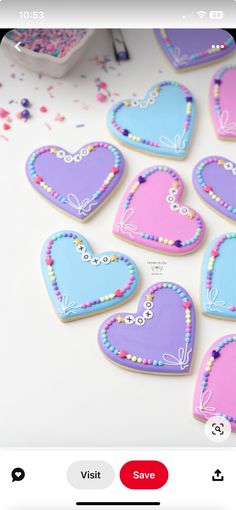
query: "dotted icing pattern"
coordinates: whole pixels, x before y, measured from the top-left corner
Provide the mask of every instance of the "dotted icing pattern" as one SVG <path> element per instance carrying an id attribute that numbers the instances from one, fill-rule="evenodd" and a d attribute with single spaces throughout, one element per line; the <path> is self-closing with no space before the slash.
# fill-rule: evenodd
<path id="1" fill-rule="evenodd" d="M 218 239 L 217 242 L 211 251 L 211 255 L 208 260 L 208 265 L 207 270 L 206 281 L 205 285 L 207 290 L 208 301 L 207 306 L 210 310 L 215 306 L 228 309 L 231 312 L 236 312 L 236 303 L 229 305 L 225 305 L 225 303 L 219 303 L 215 301 L 217 297 L 216 289 L 212 286 L 212 281 L 214 274 L 214 268 L 217 260 L 220 255 L 220 248 L 225 242 L 236 238 L 236 233 L 227 233 Z"/>
<path id="2" fill-rule="evenodd" d="M 201 388 L 200 405 L 196 410 L 206 418 L 209 418 L 209 414 L 218 416 L 222 416 L 230 422 L 236 423 L 236 417 L 229 416 L 223 412 L 219 413 L 214 412 L 213 413 L 214 409 L 209 407 L 205 408 L 203 404 L 205 395 L 208 390 L 208 386 L 210 385 L 211 379 L 210 375 L 213 368 L 214 364 L 220 358 L 223 349 L 231 343 L 236 341 L 236 336 L 231 336 L 221 341 L 217 346 L 216 346 L 212 352 L 210 357 L 206 364 L 205 369 L 201 383 Z M 206 403 L 208 403 L 211 397 L 211 391 L 209 396 Z"/>
<path id="3" fill-rule="evenodd" d="M 122 347 L 115 346 L 110 343 L 108 337 L 110 329 L 114 323 L 124 323 L 128 325 L 135 324 L 138 326 L 143 326 L 147 320 L 152 320 L 154 315 L 153 306 L 153 300 L 160 289 L 171 289 L 178 294 L 183 303 L 183 306 L 185 310 L 185 338 L 184 336 L 185 346 L 183 349 L 182 357 L 177 364 L 180 368 L 180 370 L 185 370 L 189 365 L 190 355 L 193 349 L 189 349 L 189 344 L 192 339 L 192 323 L 191 308 L 192 304 L 184 291 L 176 285 L 171 283 L 160 283 L 151 287 L 146 295 L 146 300 L 144 303 L 144 309 L 143 314 L 138 316 L 135 318 L 132 314 L 124 316 L 121 315 L 109 318 L 101 331 L 102 342 L 107 350 L 108 350 L 122 359 L 126 358 L 128 360 L 140 364 L 140 370 L 142 370 L 142 365 L 151 365 L 155 367 L 162 367 L 165 365 L 174 365 L 173 361 L 169 361 L 170 355 L 163 355 L 163 359 L 146 359 L 145 357 L 139 356 L 135 353 L 127 353 Z"/>
<path id="4" fill-rule="evenodd" d="M 154 148 L 163 147 L 162 143 L 145 139 L 138 136 L 131 132 L 125 127 L 119 125 L 116 119 L 116 115 L 121 108 L 129 108 L 130 106 L 134 107 L 143 108 L 148 108 L 155 103 L 159 95 L 165 87 L 171 86 L 178 87 L 182 90 L 185 96 L 186 100 L 186 116 L 183 129 L 183 132 L 178 141 L 176 141 L 174 148 L 176 152 L 183 152 L 185 147 L 185 143 L 186 143 L 183 139 L 185 135 L 189 130 L 192 118 L 192 106 L 193 98 L 190 94 L 189 90 L 183 85 L 177 82 L 173 81 L 167 81 L 153 87 L 146 99 L 141 101 L 136 99 L 132 100 L 125 100 L 120 102 L 116 105 L 111 113 L 111 123 L 114 129 L 122 135 L 128 139 L 142 144 L 145 146 L 150 146 Z"/>
<path id="5" fill-rule="evenodd" d="M 225 210 L 235 215 L 235 221 L 236 219 L 236 208 L 231 204 L 229 204 L 225 201 L 218 195 L 214 191 L 211 185 L 207 183 L 204 179 L 204 170 L 210 163 L 216 163 L 219 167 L 219 171 L 223 167 L 227 171 L 231 171 L 236 177 L 236 166 L 232 162 L 221 159 L 217 157 L 210 157 L 201 162 L 197 167 L 196 176 L 197 174 L 197 181 L 204 191 L 210 198 L 214 202 L 218 203 L 222 207 L 222 211 L 224 214 Z M 236 187 L 236 181 L 235 184 Z"/>
<path id="6" fill-rule="evenodd" d="M 236 137 L 236 122 L 230 121 L 229 116 L 229 111 L 225 110 L 222 110 L 220 99 L 221 87 L 224 77 L 225 73 L 232 70 L 236 70 L 236 65 L 228 65 L 230 66 L 225 66 L 221 68 L 214 78 L 213 95 L 213 100 L 214 108 L 218 118 L 219 127 L 218 128 L 218 134 L 225 137 L 229 136 Z"/>
<path id="7" fill-rule="evenodd" d="M 224 51 L 232 45 L 232 37 L 230 37 L 220 44 L 215 46 L 214 48 L 212 47 L 200 52 L 196 52 L 190 55 L 183 55 L 181 56 L 179 52 L 179 48 L 176 48 L 169 37 L 166 29 L 160 29 L 160 34 L 167 50 L 171 53 L 173 59 L 180 68 L 182 63 L 183 67 L 184 66 L 190 65 L 202 60 L 205 57 L 217 53 Z"/>
<path id="8" fill-rule="evenodd" d="M 72 209 L 76 209 L 79 216 L 87 216 L 91 211 L 92 207 L 97 204 L 96 200 L 98 200 L 107 189 L 115 176 L 120 170 L 121 157 L 119 152 L 115 147 L 104 142 L 96 142 L 83 147 L 80 151 L 74 155 L 68 154 L 63 150 L 59 150 L 55 147 L 47 146 L 38 149 L 32 153 L 28 163 L 29 173 L 34 182 L 60 203 L 69 205 Z M 45 182 L 42 176 L 38 175 L 35 168 L 35 164 L 38 158 L 43 154 L 48 152 L 58 158 L 63 160 L 65 163 L 69 164 L 73 162 L 79 163 L 82 159 L 88 156 L 93 151 L 99 150 L 101 148 L 109 150 L 114 155 L 114 164 L 103 183 L 101 185 L 98 190 L 95 191 L 92 196 L 87 199 L 80 205 L 73 192 L 66 197 L 61 194 L 56 190 L 53 189 L 49 184 Z"/>
<path id="9" fill-rule="evenodd" d="M 47 266 L 48 278 L 50 282 L 57 301 L 60 303 L 61 311 L 65 316 L 69 316 L 72 314 L 72 310 L 79 309 L 86 309 L 91 308 L 98 304 L 113 300 L 124 296 L 134 285 L 136 279 L 135 272 L 135 267 L 129 259 L 122 255 L 104 256 L 101 258 L 95 256 L 93 257 L 87 250 L 81 239 L 75 234 L 71 232 L 62 232 L 52 236 L 48 241 L 45 252 L 45 263 Z M 117 262 L 118 260 L 126 264 L 129 270 L 129 278 L 125 286 L 120 289 L 114 289 L 113 293 L 98 298 L 84 303 L 72 304 L 69 303 L 69 297 L 62 295 L 58 285 L 56 274 L 56 270 L 54 267 L 54 261 L 52 257 L 52 249 L 54 244 L 63 238 L 71 238 L 77 252 L 81 255 L 81 259 L 85 262 L 89 262 L 95 266 L 102 264 L 108 264 Z"/>
<path id="10" fill-rule="evenodd" d="M 173 245 L 180 249 L 186 246 L 196 244 L 202 233 L 203 224 L 201 217 L 197 215 L 194 211 L 190 211 L 187 206 L 180 206 L 176 201 L 175 196 L 177 195 L 180 184 L 180 178 L 173 170 L 168 167 L 162 166 L 155 167 L 152 167 L 139 176 L 136 182 L 132 186 L 124 204 L 124 210 L 120 221 L 117 225 L 118 231 L 125 233 L 129 233 L 132 239 L 132 232 L 134 232 L 142 238 L 149 239 L 156 242 L 171 246 Z M 196 221 L 196 230 L 194 236 L 190 239 L 186 240 L 176 239 L 174 240 L 161 237 L 148 233 L 135 231 L 135 227 L 128 222 L 131 216 L 130 209 L 133 197 L 141 185 L 155 172 L 166 172 L 173 177 L 172 185 L 166 198 L 166 200 L 170 205 L 171 210 L 176 211 L 183 215 L 187 215 L 191 219 Z"/>

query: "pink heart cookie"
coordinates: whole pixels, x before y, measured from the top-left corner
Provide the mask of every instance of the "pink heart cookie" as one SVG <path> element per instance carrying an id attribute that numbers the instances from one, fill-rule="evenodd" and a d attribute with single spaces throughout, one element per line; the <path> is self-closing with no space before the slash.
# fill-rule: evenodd
<path id="1" fill-rule="evenodd" d="M 236 356 L 236 335 L 231 334 L 223 337 L 216 341 L 208 350 L 203 360 L 200 371 L 195 391 L 193 409 L 194 417 L 206 422 L 211 416 L 222 416 L 230 421 L 232 430 L 236 431 L 236 385 L 235 378 Z"/>
<path id="2" fill-rule="evenodd" d="M 236 140 L 236 66 L 224 66 L 216 72 L 212 79 L 210 87 L 210 105 L 213 122 L 217 136 L 226 140 Z"/>
<path id="3" fill-rule="evenodd" d="M 154 166 L 145 170 L 134 179 L 125 194 L 118 210 L 112 232 L 126 240 L 147 248 L 172 254 L 183 254 L 191 252 L 196 249 L 203 239 L 205 229 L 203 220 L 198 213 L 189 207 L 181 203 L 181 198 L 184 188 L 183 182 L 179 175 L 172 169 L 166 166 Z"/>

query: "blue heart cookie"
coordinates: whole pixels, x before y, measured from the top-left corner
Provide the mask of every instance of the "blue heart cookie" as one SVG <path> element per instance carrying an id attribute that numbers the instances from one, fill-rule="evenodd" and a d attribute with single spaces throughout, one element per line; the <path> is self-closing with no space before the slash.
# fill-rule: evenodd
<path id="1" fill-rule="evenodd" d="M 236 279 L 236 233 L 226 233 L 216 238 L 209 246 L 205 255 L 202 270 L 202 312 L 208 315 L 220 318 L 236 320 L 236 287 L 235 283 Z"/>
<path id="2" fill-rule="evenodd" d="M 185 157 L 191 137 L 195 116 L 195 103 L 191 92 L 183 85 L 177 82 L 171 81 L 167 81 L 151 86 L 143 100 L 129 99 L 118 102 L 111 109 L 108 116 L 108 126 L 114 136 L 119 140 L 132 148 L 138 149 L 145 152 L 149 152 L 155 155 L 166 156 L 177 159 L 182 159 Z"/>
<path id="3" fill-rule="evenodd" d="M 52 235 L 45 243 L 42 251 L 41 260 L 43 274 L 48 291 L 59 318 L 64 321 L 76 320 L 94 314 L 102 312 L 107 309 L 117 306 L 128 299 L 133 293 L 136 288 L 138 279 L 138 272 L 135 263 L 125 255 L 118 252 L 104 252 L 97 255 L 93 254 L 87 240 L 79 233 L 72 231 L 61 231 Z"/>

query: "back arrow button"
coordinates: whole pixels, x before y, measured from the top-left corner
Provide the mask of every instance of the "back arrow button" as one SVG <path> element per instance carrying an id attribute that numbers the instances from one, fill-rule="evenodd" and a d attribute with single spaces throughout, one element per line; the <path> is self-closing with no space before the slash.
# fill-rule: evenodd
<path id="1" fill-rule="evenodd" d="M 21 49 L 20 48 L 21 42 L 18 42 L 15 46 L 15 47 L 17 50 L 17 51 L 21 52 Z"/>

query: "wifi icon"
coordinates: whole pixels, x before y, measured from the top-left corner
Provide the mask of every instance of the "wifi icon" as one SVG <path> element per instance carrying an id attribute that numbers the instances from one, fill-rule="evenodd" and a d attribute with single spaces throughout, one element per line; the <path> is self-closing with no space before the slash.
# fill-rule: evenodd
<path id="1" fill-rule="evenodd" d="M 199 11 L 196 12 L 196 13 L 199 18 L 201 19 L 205 17 L 206 15 L 207 17 L 207 12 L 203 10 Z"/>

